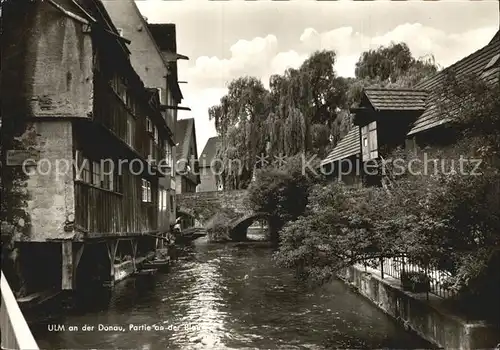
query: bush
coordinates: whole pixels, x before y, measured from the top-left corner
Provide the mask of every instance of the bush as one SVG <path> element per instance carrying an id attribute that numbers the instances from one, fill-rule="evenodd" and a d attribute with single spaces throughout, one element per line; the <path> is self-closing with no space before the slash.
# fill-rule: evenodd
<path id="1" fill-rule="evenodd" d="M 211 220 L 206 226 L 207 231 L 207 235 L 209 242 L 226 242 L 231 240 L 230 235 L 230 222 L 238 216 L 233 210 L 227 209 L 221 209 L 221 211 L 214 216 Z"/>
<path id="2" fill-rule="evenodd" d="M 401 273 L 401 281 L 403 289 L 416 293 L 421 293 L 430 291 L 430 278 L 425 273 L 416 271 L 412 271 L 408 272 L 403 270 Z"/>
<path id="3" fill-rule="evenodd" d="M 307 168 L 303 169 L 306 157 L 302 155 L 298 155 L 287 159 L 286 165 L 280 168 L 273 167 L 260 170 L 256 172 L 256 180 L 250 185 L 249 190 L 248 199 L 251 209 L 256 212 L 264 212 L 270 214 L 269 224 L 271 233 L 276 233 L 281 230 L 284 224 L 290 221 L 296 220 L 299 216 L 303 214 L 306 208 L 308 195 L 310 187 L 321 179 L 319 175 Z"/>

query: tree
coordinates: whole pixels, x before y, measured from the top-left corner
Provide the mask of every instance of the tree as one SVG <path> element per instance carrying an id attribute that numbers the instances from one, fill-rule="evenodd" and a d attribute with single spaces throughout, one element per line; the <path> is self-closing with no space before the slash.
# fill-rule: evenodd
<path id="1" fill-rule="evenodd" d="M 456 291 L 461 304 L 481 312 L 481 317 L 496 316 L 487 314 L 500 306 L 497 297 L 500 292 L 500 274 L 497 267 L 500 260 L 500 175 L 498 159 L 498 128 L 500 116 L 498 106 L 498 87 L 470 77 L 463 80 L 445 80 L 440 98 L 443 102 L 441 110 L 452 122 L 451 126 L 464 132 L 456 145 L 431 152 L 427 150 L 426 158 L 442 160 L 434 165 L 413 162 L 413 174 L 408 172 L 410 162 L 418 156 L 398 151 L 389 159 L 398 160 L 398 168 L 395 162 L 386 164 L 381 169 L 391 185 L 385 188 L 348 189 L 340 185 L 330 186 L 316 186 L 308 198 L 308 207 L 298 219 L 285 225 L 280 233 L 281 243 L 276 258 L 279 264 L 297 269 L 301 276 L 322 282 L 333 276 L 343 267 L 357 263 L 404 255 L 413 262 L 451 273 L 448 280 L 443 282 Z M 459 163 L 460 158 L 475 161 Z M 482 161 L 479 169 L 475 169 L 478 160 Z M 415 164 L 421 164 L 422 169 L 415 169 Z M 397 168 L 407 171 L 396 172 Z"/>
<path id="2" fill-rule="evenodd" d="M 240 159 L 243 164 L 239 172 L 232 172 L 228 169 L 223 175 L 225 189 L 246 188 L 253 176 L 254 168 L 260 168 L 255 159 L 261 155 L 272 157 L 285 155 L 289 157 L 304 152 L 316 154 L 320 157 L 324 157 L 350 129 L 352 122 L 348 108 L 359 103 L 363 87 L 369 86 L 402 86 L 407 87 L 412 86 L 423 78 L 436 72 L 437 68 L 432 60 L 418 60 L 412 57 L 411 52 L 405 44 L 393 44 L 392 46 L 363 53 L 357 64 L 356 79 L 338 77 L 334 68 L 336 57 L 335 51 L 316 51 L 297 69 L 288 69 L 281 75 L 274 75 L 270 77 L 268 92 L 258 79 L 249 77 L 239 78 L 230 83 L 228 94 L 221 99 L 219 104 L 210 108 L 209 115 L 213 119 L 222 142 L 220 157 L 226 168 L 231 160 Z"/>
<path id="3" fill-rule="evenodd" d="M 209 109 L 209 118 L 215 120 L 216 129 L 222 141 L 218 156 L 223 161 L 224 167 L 222 174 L 224 188 L 245 188 L 251 178 L 256 156 L 264 151 L 265 145 L 263 130 L 268 112 L 268 92 L 259 80 L 253 77 L 243 77 L 232 81 L 228 87 L 228 93 L 221 99 L 220 104 Z M 238 161 L 237 169 L 231 169 L 230 162 Z"/>
<path id="4" fill-rule="evenodd" d="M 252 210 L 256 212 L 264 212 L 269 214 L 270 231 L 275 242 L 277 241 L 277 234 L 286 222 L 293 221 L 303 214 L 306 207 L 308 194 L 310 187 L 316 182 L 321 180 L 320 175 L 304 167 L 307 158 L 304 154 L 300 154 L 287 159 L 287 163 L 281 166 L 271 166 L 257 171 L 256 180 L 250 186 L 248 190 L 248 199 Z M 317 162 L 314 162 L 313 169 Z"/>
<path id="5" fill-rule="evenodd" d="M 387 47 L 382 46 L 375 50 L 370 50 L 362 54 L 356 64 L 355 73 L 356 78 L 361 79 L 367 79 L 384 81 L 392 83 L 398 82 L 405 86 L 412 86 L 424 77 L 437 73 L 437 66 L 435 65 L 433 57 L 420 59 L 415 59 L 412 55 L 410 50 L 405 43 L 393 43 Z"/>
<path id="6" fill-rule="evenodd" d="M 293 156 L 300 153 L 309 152 L 325 155 L 325 151 L 330 143 L 332 133 L 334 141 L 339 138 L 334 121 L 339 117 L 341 109 L 345 109 L 345 93 L 347 85 L 344 79 L 337 77 L 334 69 L 335 55 L 334 51 L 322 51 L 315 53 L 305 61 L 299 69 L 289 69 L 282 75 L 273 75 L 270 79 L 270 91 L 265 90 L 261 82 L 254 78 L 247 77 L 234 80 L 229 85 L 229 91 L 221 100 L 219 104 L 210 108 L 209 113 L 211 119 L 215 119 L 217 131 L 222 140 L 222 146 L 220 154 L 224 164 L 228 164 L 230 157 L 238 157 L 244 165 L 242 173 L 225 174 L 225 188 L 245 188 L 252 177 L 257 156 L 264 155 L 271 157 L 278 156 Z"/>

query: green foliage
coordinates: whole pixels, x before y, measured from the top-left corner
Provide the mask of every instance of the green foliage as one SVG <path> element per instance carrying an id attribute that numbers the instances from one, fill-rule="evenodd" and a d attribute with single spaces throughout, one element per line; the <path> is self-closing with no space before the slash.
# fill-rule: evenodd
<path id="1" fill-rule="evenodd" d="M 428 275 L 422 272 L 414 271 L 401 271 L 401 281 L 403 289 L 418 293 L 430 291 L 430 279 Z"/>
<path id="2" fill-rule="evenodd" d="M 285 222 L 294 220 L 304 212 L 307 203 L 307 199 L 309 188 L 315 181 L 319 181 L 320 177 L 312 169 L 303 168 L 307 158 L 303 155 L 297 155 L 288 159 L 286 164 L 282 168 L 271 167 L 264 169 L 258 170 L 256 174 L 256 179 L 250 186 L 248 190 L 248 199 L 251 209 L 256 212 L 262 212 L 269 213 L 271 217 L 269 221 L 273 232 L 279 231 Z M 317 161 L 312 163 L 317 165 Z M 315 165 L 310 168 L 314 169 Z"/>
<path id="3" fill-rule="evenodd" d="M 230 228 L 231 230 L 230 222 L 236 218 L 237 214 L 233 210 L 229 209 L 222 209 L 216 214 L 206 226 L 207 231 L 207 235 L 209 242 L 225 242 L 230 241 Z"/>
<path id="4" fill-rule="evenodd" d="M 377 79 L 381 81 L 388 81 L 392 83 L 398 83 L 407 86 L 412 86 L 424 77 L 431 75 L 437 72 L 437 67 L 434 63 L 433 58 L 427 59 L 417 59 L 413 58 L 410 50 L 405 43 L 394 43 L 387 47 L 383 47 L 363 53 L 356 64 L 355 73 L 356 77 L 362 79 Z"/>
<path id="5" fill-rule="evenodd" d="M 476 155 L 490 162 L 496 157 L 497 163 L 491 165 L 499 169 L 498 159 L 500 155 L 500 90 L 499 85 L 492 86 L 492 82 L 476 76 L 463 77 L 458 79 L 454 72 L 450 71 L 445 77 L 445 81 L 440 92 L 443 97 L 439 107 L 442 113 L 448 117 L 464 134 L 468 138 L 471 148 Z"/>
<path id="6" fill-rule="evenodd" d="M 427 165 L 427 174 L 417 172 L 425 169 L 416 167 L 412 169 L 415 173 L 394 173 L 395 167 L 388 159 L 385 167 L 386 175 L 390 180 L 386 187 L 359 188 L 355 189 L 336 184 L 314 186 L 308 198 L 307 208 L 299 219 L 286 223 L 280 233 L 280 249 L 275 256 L 279 265 L 296 269 L 300 276 L 321 283 L 336 275 L 341 268 L 357 263 L 369 263 L 374 260 L 404 256 L 413 263 L 449 272 L 450 277 L 444 283 L 461 296 L 476 297 L 475 301 L 487 295 L 494 296 L 493 290 L 500 293 L 500 288 L 491 282 L 500 280 L 500 273 L 492 267 L 493 260 L 497 262 L 500 243 L 500 175 L 486 163 L 474 175 L 475 164 L 464 163 L 462 174 L 459 170 L 458 158 L 462 155 L 464 142 L 436 154 L 428 153 L 429 159 L 455 160 L 455 171 L 446 167 Z M 392 159 L 404 159 L 406 165 L 418 156 L 406 153 L 405 158 L 397 157 Z"/>
<path id="7" fill-rule="evenodd" d="M 209 113 L 211 119 L 215 119 L 216 128 L 222 141 L 219 157 L 225 165 L 222 177 L 225 189 L 247 188 L 254 171 L 259 168 L 255 158 L 263 154 L 272 157 L 282 155 L 291 156 L 302 153 L 311 153 L 324 157 L 350 129 L 352 121 L 347 108 L 360 102 L 362 89 L 367 86 L 412 86 L 422 79 L 436 72 L 437 68 L 432 60 L 418 60 L 412 57 L 409 48 L 404 44 L 396 44 L 386 48 L 382 47 L 377 50 L 364 53 L 357 64 L 357 79 L 338 77 L 334 68 L 336 57 L 335 51 L 316 51 L 297 69 L 288 69 L 281 75 L 270 76 L 269 90 L 265 89 L 260 81 L 253 77 L 245 77 L 234 80 L 228 85 L 228 93 L 221 99 L 219 104 L 210 108 Z M 235 160 L 241 160 L 242 166 L 237 169 L 228 165 Z"/>

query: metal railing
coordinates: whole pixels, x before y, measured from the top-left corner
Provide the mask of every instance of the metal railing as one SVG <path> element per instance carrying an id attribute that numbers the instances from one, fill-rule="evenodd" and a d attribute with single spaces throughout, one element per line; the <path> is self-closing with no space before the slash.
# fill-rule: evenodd
<path id="1" fill-rule="evenodd" d="M 455 296 L 456 292 L 446 286 L 446 280 L 452 275 L 448 272 L 439 270 L 428 266 L 425 266 L 412 262 L 406 257 L 387 258 L 379 260 L 367 262 L 366 266 L 379 270 L 382 280 L 385 276 L 389 276 L 401 280 L 401 275 L 402 271 L 409 272 L 418 272 L 426 275 L 429 279 L 430 288 L 429 293 L 431 293 L 442 298 L 447 298 Z"/>
<path id="2" fill-rule="evenodd" d="M 2 271 L 1 274 L 1 306 L 0 310 L 1 342 L 1 349 L 28 350 L 40 350 L 23 315 L 18 305 L 15 297 Z"/>

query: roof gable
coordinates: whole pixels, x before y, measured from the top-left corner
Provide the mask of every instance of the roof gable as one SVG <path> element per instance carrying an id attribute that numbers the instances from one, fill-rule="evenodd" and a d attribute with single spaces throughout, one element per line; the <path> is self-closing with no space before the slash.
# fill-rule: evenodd
<path id="1" fill-rule="evenodd" d="M 472 76 L 483 79 L 487 82 L 493 84 L 498 84 L 499 78 L 497 63 L 492 61 L 496 55 L 500 52 L 500 36 L 497 34 L 489 44 L 452 65 L 430 78 L 423 81 L 417 84 L 416 88 L 426 90 L 428 94 L 426 110 L 417 118 L 408 134 L 411 135 L 437 126 L 446 123 L 449 119 L 441 115 L 439 105 L 442 102 L 439 96 L 449 73 L 454 73 L 458 81 L 468 79 Z M 485 70 L 489 63 L 493 64 L 490 69 Z"/>
<path id="2" fill-rule="evenodd" d="M 358 126 L 354 126 L 339 142 L 336 146 L 320 164 L 322 166 L 345 158 L 361 153 L 360 134 L 360 130 Z"/>
<path id="3" fill-rule="evenodd" d="M 385 111 L 389 110 L 406 111 L 420 111 L 425 109 L 425 101 L 427 97 L 426 91 L 417 89 L 399 89 L 377 88 L 365 88 L 364 92 L 369 102 L 376 111 Z"/>
<path id="4" fill-rule="evenodd" d="M 140 35 L 148 41 L 149 47 L 153 47 L 158 55 L 158 58 L 167 70 L 168 66 L 168 62 L 163 56 L 150 30 L 147 22 L 134 1 L 101 0 L 103 4 L 113 21 L 119 27 L 123 27 L 126 31 L 132 29 L 134 30 L 134 35 L 138 36 Z M 133 47 L 136 46 L 133 39 L 129 46 L 129 50 L 133 51 Z M 143 49 L 138 49 L 138 55 L 142 55 L 141 50 Z M 133 18 L 130 17 L 131 14 Z"/>

